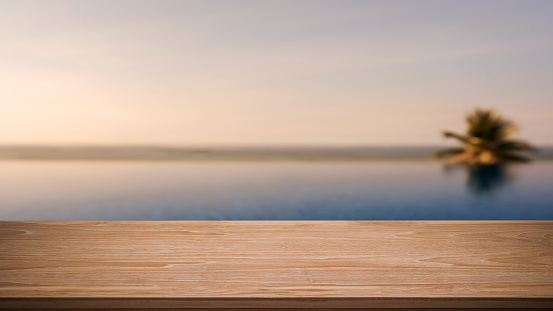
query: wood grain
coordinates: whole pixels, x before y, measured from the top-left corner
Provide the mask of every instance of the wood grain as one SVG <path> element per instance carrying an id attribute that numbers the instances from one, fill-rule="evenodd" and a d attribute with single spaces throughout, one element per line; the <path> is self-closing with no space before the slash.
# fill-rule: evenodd
<path id="1" fill-rule="evenodd" d="M 553 221 L 217 221 L 138 222 L 118 221 L 114 222 L 0 222 L 0 309 L 129 308 L 375 308 L 553 308 Z"/>

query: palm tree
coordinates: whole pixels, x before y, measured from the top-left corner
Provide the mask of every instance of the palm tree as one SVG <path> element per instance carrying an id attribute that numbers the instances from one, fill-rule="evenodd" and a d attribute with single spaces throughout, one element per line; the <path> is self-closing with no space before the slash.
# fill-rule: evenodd
<path id="1" fill-rule="evenodd" d="M 509 162 L 529 162 L 531 159 L 518 152 L 536 151 L 534 147 L 523 141 L 506 139 L 517 130 L 515 125 L 511 122 L 492 110 L 485 110 L 477 108 L 472 114 L 467 115 L 466 119 L 468 127 L 465 136 L 448 131 L 443 132 L 444 137 L 458 139 L 464 146 L 464 147 L 443 149 L 435 153 L 434 157 L 440 159 L 440 158 L 449 157 L 448 163 L 458 163 L 472 165 L 490 165 L 501 164 Z"/>

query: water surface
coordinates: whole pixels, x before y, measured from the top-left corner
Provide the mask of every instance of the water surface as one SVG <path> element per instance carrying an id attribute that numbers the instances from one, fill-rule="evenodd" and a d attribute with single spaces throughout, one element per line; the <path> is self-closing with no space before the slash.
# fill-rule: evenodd
<path id="1" fill-rule="evenodd" d="M 446 170 L 440 163 L 421 161 L 388 162 L 378 161 L 355 162 L 110 162 L 0 161 L 0 220 L 553 220 L 553 162 L 543 162 L 475 172 L 461 168 Z"/>

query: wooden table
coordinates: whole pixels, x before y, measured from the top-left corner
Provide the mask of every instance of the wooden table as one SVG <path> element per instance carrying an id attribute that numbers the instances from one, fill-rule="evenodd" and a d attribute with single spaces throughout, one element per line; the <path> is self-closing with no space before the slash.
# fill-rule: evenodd
<path id="1" fill-rule="evenodd" d="M 63 222 L 0 222 L 0 309 L 95 309 L 268 308 L 300 309 L 305 308 L 381 308 L 553 308 L 553 221 L 231 221 Z"/>

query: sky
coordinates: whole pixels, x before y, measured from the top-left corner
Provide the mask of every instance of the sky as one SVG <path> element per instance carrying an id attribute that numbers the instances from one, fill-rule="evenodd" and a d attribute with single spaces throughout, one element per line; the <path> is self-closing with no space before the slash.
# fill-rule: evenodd
<path id="1" fill-rule="evenodd" d="M 539 145 L 553 145 L 553 0 L 407 0 L 385 1 L 357 0 L 80 0 L 0 0 L 0 144 L 157 145 L 185 145 L 204 146 L 227 145 L 437 145 L 446 143 L 440 134 L 443 129 L 464 132 L 464 115 L 477 107 L 496 109 L 519 125 L 519 136 Z"/>

